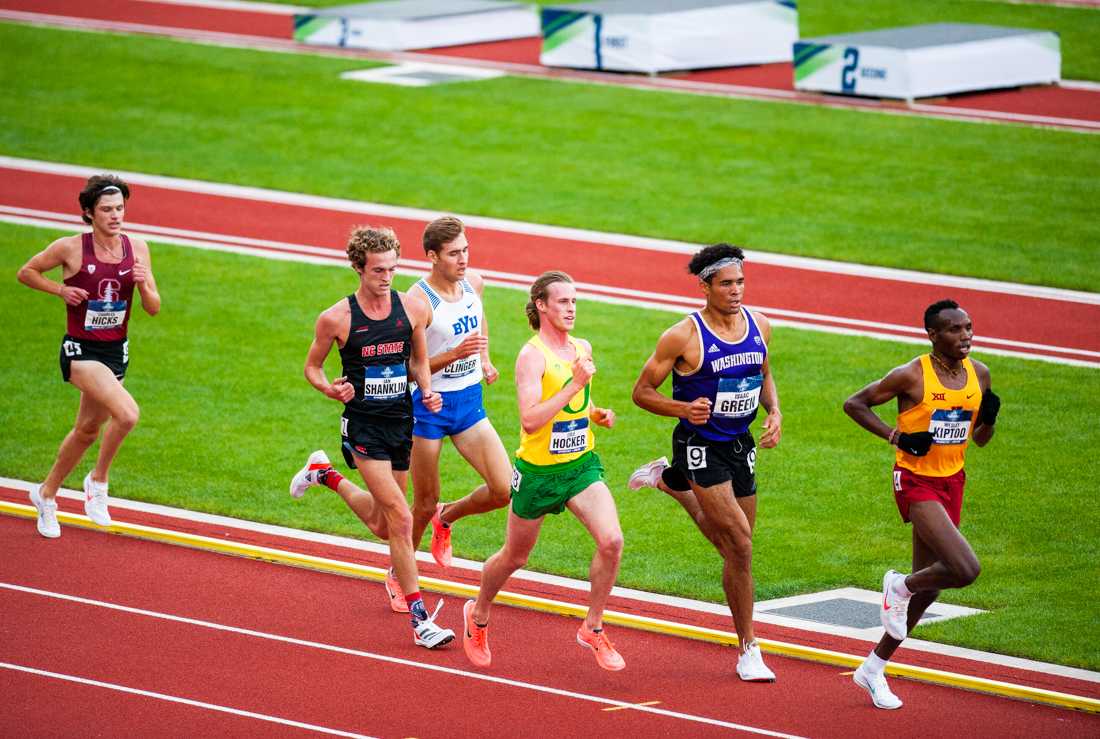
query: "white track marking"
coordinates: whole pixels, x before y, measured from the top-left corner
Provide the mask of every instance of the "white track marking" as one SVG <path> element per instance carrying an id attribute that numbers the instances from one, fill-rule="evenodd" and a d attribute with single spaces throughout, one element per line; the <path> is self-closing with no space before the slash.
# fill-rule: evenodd
<path id="1" fill-rule="evenodd" d="M 359 734 L 273 716 L 180 697 L 67 674 L 54 672 L 0 661 L 0 668 L 42 676 L 126 693 L 159 700 L 255 719 L 330 735 L 360 739 L 373 739 L 368 735 Z"/>
<path id="2" fill-rule="evenodd" d="M 138 173 L 101 167 L 91 167 L 0 156 L 0 167 L 65 176 L 88 177 L 109 169 L 131 183 L 191 193 L 199 193 L 311 208 L 340 211 L 377 217 L 391 217 L 409 220 L 430 221 L 443 213 L 438 211 L 273 190 L 268 189 Z M 882 267 L 748 250 L 745 256 L 757 263 L 927 285 L 933 285 L 1089 304 L 1100 305 L 1099 293 Z M 702 244 L 556 226 L 454 213 L 469 226 L 542 237 L 595 243 L 642 250 L 693 255 Z"/>
<path id="3" fill-rule="evenodd" d="M 279 15 L 293 15 L 299 13 L 310 13 L 316 11 L 315 7 L 295 6 L 255 1 L 231 0 L 134 0 L 139 2 L 174 5 L 261 13 Z"/>
<path id="4" fill-rule="evenodd" d="M 641 706 L 628 702 L 490 675 L 394 657 L 365 651 L 185 617 L 8 583 L 0 581 L 0 588 L 33 595 L 209 629 L 356 657 L 512 687 L 609 706 L 624 706 L 634 710 L 689 722 L 707 724 L 767 736 L 800 739 L 798 736 L 701 716 L 647 706 Z"/>
<path id="5" fill-rule="evenodd" d="M 195 248 L 313 264 L 346 266 L 346 257 L 335 249 L 153 226 L 129 222 L 126 232 L 150 240 Z M 752 307 L 770 316 L 774 325 L 814 331 L 914 344 L 926 344 L 923 332 L 912 327 L 756 305 Z M 1100 352 L 981 336 L 974 341 L 977 352 L 1081 367 L 1100 368 Z M 692 298 L 581 282 L 576 282 L 581 297 L 600 302 L 680 313 L 701 308 L 700 300 Z M 74 216 L 0 206 L 0 222 L 49 228 L 81 227 L 81 220 Z M 490 285 L 527 291 L 535 276 L 480 268 L 479 271 Z M 428 262 L 403 258 L 399 260 L 401 274 L 423 276 L 431 269 Z M 1058 356 L 1060 354 L 1097 357 L 1097 361 Z M 1002 347 L 1032 348 L 1035 353 Z"/>

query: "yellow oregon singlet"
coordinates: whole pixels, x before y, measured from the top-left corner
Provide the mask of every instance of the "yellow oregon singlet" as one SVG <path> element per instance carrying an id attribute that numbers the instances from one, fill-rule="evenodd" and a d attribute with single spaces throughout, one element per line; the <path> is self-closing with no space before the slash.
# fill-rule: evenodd
<path id="1" fill-rule="evenodd" d="M 966 450 L 981 401 L 981 392 L 974 367 L 969 358 L 963 358 L 962 365 L 967 374 L 967 381 L 962 389 L 954 390 L 944 387 L 932 367 L 930 355 L 920 356 L 924 383 L 923 396 L 920 403 L 898 415 L 897 424 L 899 431 L 906 433 L 931 431 L 935 437 L 929 452 L 925 457 L 913 456 L 899 449 L 896 454 L 896 464 L 921 476 L 942 477 L 953 475 L 963 467 Z"/>
<path id="2" fill-rule="evenodd" d="M 595 448 L 595 439 L 590 424 L 589 414 L 591 407 L 591 381 L 582 391 L 573 396 L 563 409 L 556 414 L 549 422 L 531 434 L 521 431 L 520 446 L 515 455 L 531 465 L 556 465 L 572 461 Z M 569 362 L 557 356 L 536 334 L 527 342 L 542 352 L 545 362 L 540 403 L 553 396 L 572 380 L 572 367 Z M 568 337 L 579 359 L 586 353 L 573 338 Z"/>

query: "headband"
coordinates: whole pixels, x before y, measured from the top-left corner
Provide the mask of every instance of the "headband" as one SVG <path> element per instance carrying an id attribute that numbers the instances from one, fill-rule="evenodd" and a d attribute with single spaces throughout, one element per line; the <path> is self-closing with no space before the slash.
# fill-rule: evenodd
<path id="1" fill-rule="evenodd" d="M 735 257 L 727 257 L 719 260 L 702 269 L 698 275 L 699 280 L 705 281 L 726 266 L 735 265 L 739 267 L 743 264 L 743 260 Z"/>

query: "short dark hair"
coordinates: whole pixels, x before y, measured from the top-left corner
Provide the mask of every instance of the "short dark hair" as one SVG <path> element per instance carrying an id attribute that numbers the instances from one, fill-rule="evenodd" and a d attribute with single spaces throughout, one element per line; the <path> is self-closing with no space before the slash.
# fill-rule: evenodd
<path id="1" fill-rule="evenodd" d="M 945 299 L 936 302 L 928 306 L 924 313 L 924 325 L 926 330 L 931 330 L 937 327 L 939 314 L 944 310 L 959 309 L 959 304 L 953 300 L 949 299 Z"/>
<path id="2" fill-rule="evenodd" d="M 444 216 L 433 221 L 427 225 L 423 233 L 422 240 L 425 254 L 432 252 L 439 252 L 443 245 L 451 242 L 458 238 L 464 231 L 464 225 L 459 219 L 453 216 Z"/>
<path id="3" fill-rule="evenodd" d="M 688 271 L 695 276 L 699 276 L 701 272 L 711 265 L 723 259 L 735 259 L 744 261 L 744 253 L 740 247 L 723 242 L 705 247 L 693 256 L 688 266 Z M 709 283 L 712 275 L 705 280 Z"/>
<path id="4" fill-rule="evenodd" d="M 105 175 L 94 175 L 88 179 L 84 188 L 77 197 L 81 208 L 83 221 L 87 224 L 94 222 L 86 213 L 94 210 L 99 199 L 108 188 L 114 188 L 123 195 L 124 201 L 129 199 L 130 193 L 129 187 L 122 179 L 115 175 L 103 174 Z"/>

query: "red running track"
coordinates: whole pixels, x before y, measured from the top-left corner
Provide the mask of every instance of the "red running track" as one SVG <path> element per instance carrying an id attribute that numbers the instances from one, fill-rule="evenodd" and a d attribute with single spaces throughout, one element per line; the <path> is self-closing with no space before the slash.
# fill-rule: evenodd
<path id="1" fill-rule="evenodd" d="M 775 312 L 772 317 L 785 318 L 790 311 L 817 317 L 796 316 L 803 324 L 827 327 L 859 327 L 858 320 L 905 327 L 917 325 L 925 306 L 948 295 L 970 310 L 978 333 L 974 346 L 1006 348 L 1037 355 L 1051 355 L 1050 346 L 1066 348 L 1056 356 L 1097 363 L 1100 346 L 1100 303 L 1086 303 L 839 273 L 750 262 L 748 304 Z M 351 227 L 366 222 L 382 222 L 393 227 L 404 244 L 418 244 L 424 220 L 383 216 L 375 218 L 359 212 L 197 192 L 181 183 L 179 187 L 140 185 L 126 214 L 130 223 L 328 248 L 338 257 Z M 677 307 L 698 299 L 698 285 L 687 275 L 685 254 L 615 244 L 517 233 L 499 228 L 471 228 L 475 268 L 532 276 L 549 269 L 567 269 L 578 281 L 596 286 L 588 291 L 622 296 L 625 289 L 645 291 L 650 302 Z M 74 199 L 85 178 L 0 166 L 0 205 L 64 214 L 75 214 Z M 879 335 L 918 336 L 909 329 L 874 328 Z M 1040 347 L 1020 347 L 1004 342 L 1030 342 Z"/>
<path id="2" fill-rule="evenodd" d="M 0 515 L 0 662 L 366 735 L 434 737 L 597 736 L 715 736 L 732 732 L 728 723 L 815 738 L 883 734 L 894 736 L 1088 736 L 1100 727 L 1098 717 L 895 679 L 906 705 L 899 713 L 878 711 L 838 669 L 777 657 L 768 658 L 780 681 L 772 685 L 744 684 L 735 677 L 732 649 L 620 628 L 613 635 L 629 666 L 621 673 L 605 673 L 572 640 L 578 621 L 499 606 L 494 612 L 491 641 L 495 663 L 488 671 L 473 671 L 457 643 L 435 653 L 413 646 L 405 617 L 390 613 L 380 584 L 68 527 L 59 541 L 41 539 L 30 521 Z M 5 709 L 0 717 L 0 734 L 93 735 L 305 735 L 301 729 L 22 672 L 1 667 Z M 636 704 L 659 700 L 653 708 L 681 715 L 662 715 L 635 709 L 608 711 L 608 700 Z M 457 626 L 462 602 L 447 596 L 441 623 Z M 108 608 L 103 603 L 152 612 L 141 614 Z M 507 684 L 479 679 L 480 674 L 515 682 Z M 169 620 L 164 615 L 201 621 L 207 625 Z M 98 601 L 77 603 L 49 593 Z M 594 697 L 586 700 L 559 691 Z"/>
<path id="3" fill-rule="evenodd" d="M 0 0 L 0 9 L 49 16 L 79 18 L 102 22 L 122 22 L 150 27 L 220 33 L 267 39 L 291 40 L 293 34 L 293 17 L 287 14 L 130 0 L 101 0 L 95 3 L 85 3 L 74 0 Z M 1043 116 L 1049 124 L 1073 126 L 1073 121 L 1100 123 L 1100 92 L 1090 89 L 1036 86 L 1021 89 L 965 94 L 921 101 L 920 111 L 933 113 L 940 108 L 945 115 L 959 115 L 959 109 L 974 111 L 973 117 L 982 117 L 979 111 L 1020 116 Z M 793 71 L 790 62 L 669 74 L 665 78 L 768 90 L 793 91 Z M 544 68 L 538 63 L 541 40 L 537 37 L 426 50 L 422 52 L 434 55 L 519 64 L 542 68 L 558 76 L 582 75 L 586 73 Z M 828 99 L 830 105 L 844 105 L 845 99 L 851 107 L 875 107 L 880 104 L 872 99 L 841 98 L 799 93 L 802 102 Z M 625 80 L 643 79 L 636 76 L 620 75 Z M 609 80 L 619 75 L 603 75 Z M 886 101 L 885 106 L 901 106 Z"/>

